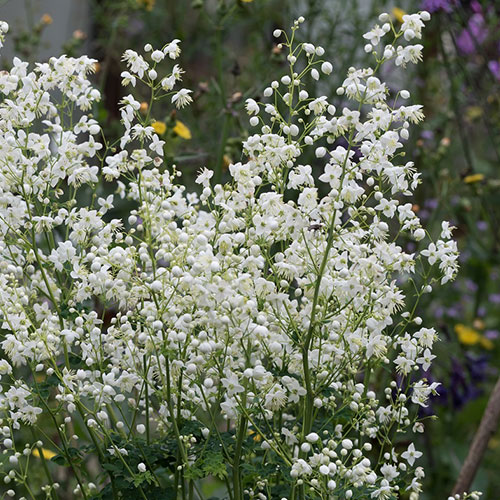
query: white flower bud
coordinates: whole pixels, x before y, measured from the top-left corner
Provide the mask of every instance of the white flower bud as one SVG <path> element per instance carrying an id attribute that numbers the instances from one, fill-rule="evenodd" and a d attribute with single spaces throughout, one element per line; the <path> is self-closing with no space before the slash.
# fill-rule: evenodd
<path id="1" fill-rule="evenodd" d="M 326 155 L 327 151 L 325 147 L 318 147 L 315 152 L 316 157 L 319 158 L 323 157 Z"/>
<path id="2" fill-rule="evenodd" d="M 164 59 L 165 55 L 163 52 L 164 51 L 156 50 L 152 52 L 151 57 L 152 60 L 157 63 L 161 62 Z"/>
<path id="3" fill-rule="evenodd" d="M 306 436 L 306 440 L 312 443 L 314 443 L 318 441 L 319 439 L 319 435 L 313 431 Z"/>
<path id="4" fill-rule="evenodd" d="M 353 442 L 349 439 L 344 439 L 342 442 L 342 447 L 347 450 L 349 450 L 353 448 Z"/>
<path id="5" fill-rule="evenodd" d="M 321 465 L 319 469 L 319 472 L 323 475 L 328 475 L 330 472 L 329 467 L 326 465 Z"/>
<path id="6" fill-rule="evenodd" d="M 405 40 L 409 41 L 416 37 L 414 30 L 413 31 L 410 27 L 409 29 L 405 30 L 404 35 Z"/>
<path id="7" fill-rule="evenodd" d="M 418 241 L 422 240 L 425 236 L 425 231 L 421 228 L 419 228 L 414 231 L 413 235 L 416 241 Z"/>
<path id="8" fill-rule="evenodd" d="M 308 98 L 309 96 L 308 92 L 304 90 L 301 90 L 299 93 L 299 98 L 300 100 L 304 100 Z"/>
<path id="9" fill-rule="evenodd" d="M 332 72 L 333 68 L 332 64 L 329 62 L 323 62 L 321 66 L 321 70 L 324 74 L 328 75 Z"/>
<path id="10" fill-rule="evenodd" d="M 431 17 L 430 13 L 429 12 L 424 10 L 420 12 L 420 16 L 423 21 L 430 21 Z"/>

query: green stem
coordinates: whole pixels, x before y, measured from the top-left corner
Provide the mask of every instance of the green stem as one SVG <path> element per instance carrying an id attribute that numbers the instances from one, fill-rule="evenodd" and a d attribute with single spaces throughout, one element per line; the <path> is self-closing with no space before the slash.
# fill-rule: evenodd
<path id="1" fill-rule="evenodd" d="M 43 469 L 49 483 L 51 487 L 51 497 L 55 500 L 59 499 L 57 493 L 54 487 L 54 482 L 48 468 L 46 459 L 41 446 L 36 446 L 37 451 L 38 449 L 39 456 L 41 460 Z M 35 433 L 33 427 L 31 427 L 31 431 L 34 441 L 38 441 Z"/>
<path id="2" fill-rule="evenodd" d="M 239 420 L 237 441 L 235 446 L 233 466 L 233 492 L 235 500 L 243 500 L 242 484 L 241 480 L 240 467 L 243 442 L 246 435 L 248 422 L 245 416 L 242 415 Z"/>

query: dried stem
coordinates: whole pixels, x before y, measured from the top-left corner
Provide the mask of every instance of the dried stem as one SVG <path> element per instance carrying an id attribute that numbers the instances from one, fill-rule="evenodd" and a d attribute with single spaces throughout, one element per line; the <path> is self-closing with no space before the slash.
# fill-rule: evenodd
<path id="1" fill-rule="evenodd" d="M 487 446 L 490 439 L 498 427 L 498 423 L 500 418 L 500 378 L 499 378 L 490 397 L 478 429 L 474 437 L 466 459 L 463 465 L 456 483 L 452 491 L 452 495 L 461 494 L 469 490 L 481 462 Z"/>

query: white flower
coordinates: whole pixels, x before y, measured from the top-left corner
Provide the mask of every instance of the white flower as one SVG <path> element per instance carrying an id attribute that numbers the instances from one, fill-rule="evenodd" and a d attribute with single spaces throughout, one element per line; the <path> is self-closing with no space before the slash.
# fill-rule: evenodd
<path id="1" fill-rule="evenodd" d="M 173 40 L 173 41 L 166 45 L 164 49 L 162 51 L 172 59 L 175 59 L 180 56 L 181 50 L 179 46 L 180 40 L 176 39 Z"/>
<path id="2" fill-rule="evenodd" d="M 131 72 L 136 74 L 142 78 L 149 67 L 147 62 L 138 54 L 135 51 L 128 49 L 123 54 L 122 58 L 127 64 Z"/>
<path id="3" fill-rule="evenodd" d="M 120 101 L 121 134 L 110 143 L 89 109 L 101 96 L 88 79 L 95 60 L 62 56 L 33 67 L 15 58 L 11 70 L 0 74 L 0 305 L 2 333 L 0 371 L 3 385 L 0 408 L 8 464 L 34 449 L 25 427 L 46 422 L 47 404 L 62 427 L 70 424 L 78 413 L 107 454 L 125 462 L 132 477 L 156 472 L 128 455 L 130 427 L 139 439 L 147 432 L 151 445 L 173 438 L 183 450 L 174 466 L 180 470 L 196 459 L 197 438 L 231 453 L 242 439 L 268 452 L 255 455 L 246 445 L 241 448 L 241 463 L 278 452 L 284 456 L 283 473 L 314 488 L 316 496 L 333 497 L 340 486 L 346 500 L 363 490 L 366 497 L 386 499 L 400 491 L 419 492 L 423 471 L 413 464 L 421 455 L 411 444 L 399 461 L 390 428 L 409 434 L 423 429 L 413 418 L 413 404 L 424 406 L 439 384 L 430 384 L 420 375 L 433 364 L 432 346 L 438 335 L 409 314 L 402 282 L 416 279 L 423 260 L 436 267 L 444 283 L 457 273 L 457 248 L 448 223 L 442 224 L 440 239 L 425 231 L 409 198 L 421 180 L 412 161 L 401 162 L 403 143 L 411 124 L 423 119 L 421 105 L 398 106 L 398 101 L 386 103 L 389 87 L 373 67 L 350 68 L 338 91 L 344 107 L 338 112 L 325 96 L 309 94 L 291 66 L 265 89 L 266 105 L 249 98 L 244 106 L 261 131 L 244 139 L 240 161 L 230 164 L 223 184 L 211 184 L 214 172 L 202 167 L 195 181 L 201 188 L 190 190 L 178 180 L 182 169 L 162 161 L 164 143 L 148 123 L 160 111 L 146 110 L 132 94 Z M 172 91 L 184 73 L 177 64 L 165 75 L 157 62 L 180 55 L 178 39 L 158 51 L 144 47 L 152 66 L 131 49 L 124 53 L 123 85 L 144 85 L 159 99 L 167 95 L 178 109 L 192 102 L 191 90 Z M 283 36 L 290 62 L 320 78 L 313 59 L 324 57 L 324 50 L 309 43 L 289 44 L 290 37 Z M 408 391 L 390 382 L 366 386 L 362 381 L 368 362 L 374 372 L 390 368 L 411 378 Z M 420 45 L 408 46 L 401 35 L 384 49 L 401 67 L 422 57 Z M 382 24 L 364 37 L 383 65 L 377 44 L 391 28 L 385 15 Z M 407 251 L 401 242 L 424 235 L 431 241 L 419 255 Z M 420 22 L 414 16 L 406 20 L 405 37 L 419 39 Z M 236 437 L 234 447 L 220 441 L 221 418 Z M 51 387 L 42 406 L 36 383 L 45 373 Z M 108 442 L 106 429 L 112 424 L 124 440 L 120 447 Z M 383 461 L 375 463 L 371 442 L 384 441 Z M 92 460 L 93 450 L 81 447 L 82 463 Z M 258 494 L 262 485 L 250 479 L 247 490 Z M 322 165 L 304 163 L 313 156 L 326 159 Z M 332 73 L 332 64 L 323 61 L 321 72 Z M 416 290 L 431 292 L 425 278 Z M 174 428 L 179 419 L 193 428 Z M 27 375 L 34 384 L 24 383 L 19 374 Z M 352 412 L 347 423 L 342 407 Z M 35 497 L 43 493 L 35 482 Z M 112 184 L 118 197 L 108 191 Z"/>
<path id="4" fill-rule="evenodd" d="M 381 28 L 377 25 L 371 30 L 371 31 L 363 35 L 364 38 L 369 41 L 372 46 L 376 46 L 379 44 L 381 37 L 383 37 L 384 36 L 386 32 Z"/>
<path id="5" fill-rule="evenodd" d="M 431 354 L 430 348 L 426 348 L 422 356 L 416 359 L 416 363 L 421 364 L 424 371 L 428 370 L 432 362 L 432 360 L 436 358 L 436 356 Z"/>
<path id="6" fill-rule="evenodd" d="M 193 100 L 191 96 L 189 95 L 193 92 L 192 91 L 187 89 L 182 89 L 176 93 L 172 98 L 171 102 L 176 105 L 177 108 L 180 109 L 191 103 Z"/>
<path id="7" fill-rule="evenodd" d="M 422 456 L 422 452 L 417 451 L 413 443 L 411 443 L 406 451 L 401 455 L 403 459 L 404 459 L 411 465 L 413 465 L 415 461 L 416 460 Z"/>
<path id="8" fill-rule="evenodd" d="M 195 182 L 204 186 L 208 186 L 210 181 L 210 180 L 214 174 L 214 172 L 213 171 L 206 168 L 203 168 L 198 175 Z"/>
<path id="9" fill-rule="evenodd" d="M 152 151 L 157 153 L 158 155 L 163 156 L 163 147 L 165 143 L 165 141 L 159 140 L 159 137 L 155 134 L 153 134 L 151 144 L 150 142 L 149 147 Z"/>
<path id="10" fill-rule="evenodd" d="M 126 86 L 130 84 L 134 87 L 136 86 L 136 77 L 127 71 L 125 71 L 121 73 L 122 81 L 123 82 L 121 82 L 123 86 Z"/>
<path id="11" fill-rule="evenodd" d="M 291 471 L 290 473 L 292 477 L 298 477 L 307 476 L 311 474 L 312 472 L 312 468 L 306 461 L 302 459 L 298 459 L 292 466 Z"/>
<path id="12" fill-rule="evenodd" d="M 259 112 L 259 106 L 257 102 L 253 99 L 250 99 L 250 98 L 246 100 L 245 107 L 249 115 L 250 114 L 258 114 Z"/>

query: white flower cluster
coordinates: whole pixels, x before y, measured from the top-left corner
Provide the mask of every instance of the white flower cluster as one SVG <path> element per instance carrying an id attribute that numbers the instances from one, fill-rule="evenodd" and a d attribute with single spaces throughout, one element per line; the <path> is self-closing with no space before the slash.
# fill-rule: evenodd
<path id="1" fill-rule="evenodd" d="M 262 128 L 244 142 L 245 161 L 230 166 L 231 183 L 211 186 L 212 172 L 204 168 L 197 179 L 202 194 L 189 193 L 162 164 L 163 145 L 132 95 L 124 97 L 121 109 L 124 134 L 115 146 L 97 142 L 100 126 L 87 111 L 100 96 L 86 77 L 95 64 L 91 59 L 59 57 L 28 72 L 27 64 L 15 59 L 12 71 L 0 75 L 0 234 L 0 298 L 2 363 L 1 430 L 9 460 L 4 481 L 26 486 L 35 459 L 26 458 L 41 446 L 56 447 L 71 465 L 75 457 L 68 450 L 79 446 L 74 425 L 83 426 L 102 465 L 111 457 L 119 461 L 138 485 L 138 498 L 146 498 L 140 477 L 151 472 L 147 455 L 134 464 L 123 442 L 148 444 L 172 435 L 178 444 L 175 470 L 190 471 L 207 447 L 197 444 L 217 442 L 231 476 L 232 499 L 267 498 L 274 477 L 290 482 L 287 498 L 390 498 L 407 490 L 412 500 L 418 498 L 424 471 L 414 463 L 422 455 L 408 439 L 412 432 L 424 430 L 416 412 L 437 388 L 418 375 L 432 363 L 436 330 L 422 327 L 414 312 L 421 294 L 431 292 L 431 283 L 455 277 L 457 252 L 446 223 L 439 241 L 431 242 L 407 199 L 420 181 L 412 162 L 400 163 L 410 124 L 422 120 L 421 106 L 401 104 L 410 94 L 403 90 L 393 99 L 377 71 L 386 60 L 400 64 L 417 61 L 420 48 L 397 45 L 403 39 L 419 38 L 427 12 L 406 18 L 403 30 L 396 32 L 389 22 L 365 35 L 373 48 L 391 32 L 394 38 L 371 69 L 352 69 L 336 93 L 346 96 L 345 107 L 338 111 L 324 96 L 310 97 L 304 87 L 308 78 L 333 73 L 332 65 L 322 59 L 324 50 L 311 44 L 294 44 L 294 35 L 302 19 L 297 20 L 284 44 L 291 70 L 265 90 L 266 102 L 246 101 L 251 123 Z M 190 103 L 190 90 L 172 91 L 183 71 L 176 65 L 168 76 L 158 79 L 159 63 L 179 56 L 178 39 L 158 50 L 146 45 L 152 63 L 130 49 L 123 55 L 129 70 L 121 74 L 125 85 L 147 84 L 152 102 L 167 94 L 178 108 Z M 135 206 L 126 220 L 111 218 L 115 197 L 102 195 L 105 180 L 118 182 L 117 193 Z M 248 485 L 241 476 L 240 465 L 244 460 L 275 464 L 275 472 Z M 87 498 L 94 486 L 81 463 L 73 465 L 77 494 Z M 415 289 L 411 312 L 399 313 L 406 303 L 397 278 L 413 282 Z M 429 242 L 418 254 L 406 253 L 400 243 L 406 239 Z M 204 427 L 200 437 L 182 432 L 185 421 Z M 58 439 L 51 444 L 48 430 L 41 427 L 41 415 L 46 417 Z M 222 437 L 221 419 L 225 419 L 232 444 Z M 317 159 L 313 165 L 301 163 L 310 150 Z M 25 426 L 31 426 L 35 440 L 26 444 Z M 407 443 L 400 446 L 394 436 L 406 433 Z M 176 485 L 186 494 L 176 471 Z M 58 484 L 48 481 L 48 492 Z"/>

